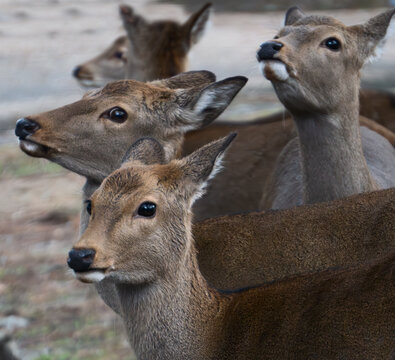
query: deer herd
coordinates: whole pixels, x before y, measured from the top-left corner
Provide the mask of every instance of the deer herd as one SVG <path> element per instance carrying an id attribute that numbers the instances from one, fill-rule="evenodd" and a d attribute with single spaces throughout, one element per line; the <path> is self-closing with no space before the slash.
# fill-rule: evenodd
<path id="1" fill-rule="evenodd" d="M 122 318 L 132 348 L 139 359 L 395 359 L 395 133 L 395 100 L 391 94 L 360 88 L 360 72 L 365 63 L 375 56 L 385 41 L 395 9 L 385 11 L 361 24 L 348 26 L 330 16 L 307 15 L 295 6 L 286 11 L 284 26 L 273 39 L 264 39 L 256 54 L 264 77 L 269 80 L 287 112 L 249 122 L 213 122 L 223 112 L 246 83 L 248 78 L 237 76 L 218 81 L 210 71 L 186 71 L 188 50 L 202 38 L 210 14 L 211 4 L 207 4 L 182 24 L 167 20 L 150 22 L 126 5 L 120 5 L 120 13 L 126 33 L 101 54 L 74 69 L 73 74 L 82 85 L 101 88 L 90 90 L 78 101 L 53 110 L 19 119 L 15 131 L 22 151 L 31 156 L 48 159 L 86 178 L 83 190 L 80 237 L 69 252 L 67 262 L 78 280 L 94 284 L 103 301 Z"/>

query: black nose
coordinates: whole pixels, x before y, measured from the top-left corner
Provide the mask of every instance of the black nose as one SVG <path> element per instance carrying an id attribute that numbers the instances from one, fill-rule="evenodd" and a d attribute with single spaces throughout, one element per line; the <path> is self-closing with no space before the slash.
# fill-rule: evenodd
<path id="1" fill-rule="evenodd" d="M 78 272 L 87 271 L 90 267 L 92 265 L 95 254 L 95 250 L 91 249 L 72 249 L 69 253 L 69 257 L 67 261 L 69 267 L 73 269 L 74 271 Z"/>
<path id="2" fill-rule="evenodd" d="M 273 56 L 279 52 L 283 46 L 281 43 L 272 41 L 268 41 L 263 43 L 257 53 L 257 57 L 258 61 L 267 60 L 273 59 Z"/>
<path id="3" fill-rule="evenodd" d="M 81 70 L 81 66 L 77 66 L 73 69 L 72 74 L 73 76 L 77 78 L 78 78 L 79 74 Z"/>
<path id="4" fill-rule="evenodd" d="M 35 122 L 34 121 L 27 118 L 22 118 L 16 121 L 15 135 L 21 139 L 25 139 L 28 135 L 31 135 L 39 129 L 39 125 Z"/>

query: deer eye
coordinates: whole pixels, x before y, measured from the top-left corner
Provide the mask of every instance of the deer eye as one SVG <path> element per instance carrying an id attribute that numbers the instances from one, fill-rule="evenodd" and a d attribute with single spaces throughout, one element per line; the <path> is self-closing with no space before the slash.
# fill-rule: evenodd
<path id="1" fill-rule="evenodd" d="M 113 56 L 116 58 L 121 59 L 123 59 L 124 55 L 125 54 L 121 51 L 116 51 Z"/>
<path id="2" fill-rule="evenodd" d="M 85 202 L 86 206 L 86 210 L 89 215 L 91 215 L 92 210 L 91 201 L 92 200 L 86 200 Z"/>
<path id="3" fill-rule="evenodd" d="M 155 204 L 151 202 L 143 202 L 139 207 L 137 213 L 139 216 L 148 217 L 152 217 L 155 215 L 156 211 L 156 204 Z"/>
<path id="4" fill-rule="evenodd" d="M 126 121 L 128 117 L 128 115 L 126 111 L 119 107 L 114 107 L 108 111 L 108 118 L 112 121 L 118 123 L 122 123 Z"/>
<path id="5" fill-rule="evenodd" d="M 279 39 L 279 36 L 277 35 L 272 38 L 274 39 Z"/>
<path id="6" fill-rule="evenodd" d="M 328 48 L 333 51 L 336 51 L 340 49 L 341 45 L 340 41 L 337 39 L 333 37 L 332 37 L 325 40 L 324 40 L 323 44 Z"/>

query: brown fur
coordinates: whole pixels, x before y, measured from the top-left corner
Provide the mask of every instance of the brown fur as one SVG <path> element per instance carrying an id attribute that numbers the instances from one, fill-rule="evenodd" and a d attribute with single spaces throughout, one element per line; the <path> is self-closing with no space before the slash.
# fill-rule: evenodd
<path id="1" fill-rule="evenodd" d="M 393 356 L 394 310 L 392 301 L 395 293 L 393 271 L 395 260 L 394 253 L 365 265 L 361 261 L 355 268 L 341 271 L 331 271 L 298 277 L 234 293 L 224 293 L 211 288 L 200 273 L 196 258 L 196 252 L 192 238 L 190 211 L 192 200 L 217 165 L 217 160 L 231 138 L 215 141 L 182 160 L 175 160 L 166 165 L 134 165 L 133 161 L 107 178 L 92 198 L 92 216 L 87 230 L 77 243 L 74 249 L 94 249 L 96 253 L 90 271 L 103 274 L 105 283 L 113 284 L 130 342 L 139 359 L 285 359 L 328 358 L 389 359 Z M 136 209 L 145 201 L 157 203 L 157 212 L 153 218 L 136 217 Z M 81 281 L 94 281 L 88 273 L 76 273 Z M 172 178 L 173 186 L 162 186 L 162 178 Z M 384 233 L 391 237 L 394 232 L 387 229 Z M 293 211 L 303 213 L 306 208 L 298 208 Z M 355 213 L 364 213 L 366 209 L 361 208 Z M 304 228 L 304 221 L 297 226 Z M 384 220 L 382 226 L 389 226 Z"/>

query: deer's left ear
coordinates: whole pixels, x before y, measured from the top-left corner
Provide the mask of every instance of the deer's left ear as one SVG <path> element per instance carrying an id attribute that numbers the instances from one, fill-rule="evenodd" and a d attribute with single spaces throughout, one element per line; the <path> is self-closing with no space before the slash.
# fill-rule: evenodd
<path id="1" fill-rule="evenodd" d="M 165 156 L 164 149 L 158 141 L 153 138 L 148 137 L 144 137 L 139 139 L 129 147 L 124 156 L 121 163 L 124 165 L 130 162 L 139 162 L 145 165 L 160 164 L 165 164 Z"/>
<path id="2" fill-rule="evenodd" d="M 174 89 L 185 89 L 203 85 L 208 85 L 211 83 L 215 82 L 216 78 L 215 74 L 209 71 L 201 70 L 199 71 L 192 71 L 181 73 L 172 77 L 166 79 L 158 80 L 150 82 L 152 85 Z"/>
<path id="3" fill-rule="evenodd" d="M 176 92 L 178 108 L 176 112 L 177 124 L 178 128 L 184 128 L 185 131 L 193 129 L 200 128 L 209 124 L 219 116 L 223 112 L 246 83 L 248 79 L 242 76 L 236 76 L 212 83 L 206 86 L 199 86 L 186 89 L 177 89 Z"/>
<path id="4" fill-rule="evenodd" d="M 192 197 L 192 203 L 204 193 L 204 189 L 208 181 L 215 176 L 217 172 L 221 170 L 221 163 L 224 153 L 236 136 L 236 133 L 230 133 L 228 136 L 212 142 L 198 149 L 188 156 L 180 160 L 180 167 L 182 175 L 182 186 L 186 191 L 188 196 Z"/>
<path id="5" fill-rule="evenodd" d="M 210 15 L 212 3 L 207 3 L 197 12 L 191 15 L 190 17 L 184 25 L 184 27 L 187 33 L 189 44 L 191 46 L 197 43 L 201 38 L 204 34 L 207 23 Z"/>
<path id="6" fill-rule="evenodd" d="M 292 6 L 294 7 L 289 8 L 286 13 L 284 22 L 284 26 L 290 26 L 297 22 L 299 20 L 305 17 L 306 16 L 304 12 L 298 7 L 296 6 Z"/>
<path id="7" fill-rule="evenodd" d="M 348 27 L 348 30 L 352 33 L 357 35 L 358 39 L 360 57 L 363 63 L 370 59 L 377 57 L 378 53 L 384 44 L 387 36 L 391 32 L 390 27 L 394 25 L 392 18 L 395 12 L 395 9 L 391 9 L 371 18 L 365 23 L 360 25 L 356 25 Z"/>

